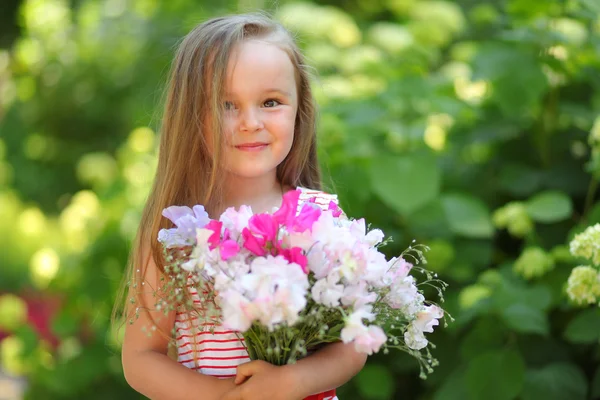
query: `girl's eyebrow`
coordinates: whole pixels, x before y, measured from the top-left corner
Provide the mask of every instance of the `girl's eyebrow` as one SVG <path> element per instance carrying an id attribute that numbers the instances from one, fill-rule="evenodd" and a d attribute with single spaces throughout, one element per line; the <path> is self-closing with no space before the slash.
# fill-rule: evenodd
<path id="1" fill-rule="evenodd" d="M 264 94 L 271 93 L 278 93 L 287 97 L 292 97 L 292 96 L 291 92 L 280 89 L 274 88 L 270 88 L 263 91 Z M 226 92 L 225 95 L 227 97 L 235 97 L 235 94 L 231 92 Z"/>
<path id="2" fill-rule="evenodd" d="M 274 89 L 269 89 L 265 90 L 265 93 L 272 93 L 274 92 L 279 93 L 285 96 L 290 97 L 291 97 L 291 93 L 287 91 L 279 89 L 278 89 L 272 88 Z"/>

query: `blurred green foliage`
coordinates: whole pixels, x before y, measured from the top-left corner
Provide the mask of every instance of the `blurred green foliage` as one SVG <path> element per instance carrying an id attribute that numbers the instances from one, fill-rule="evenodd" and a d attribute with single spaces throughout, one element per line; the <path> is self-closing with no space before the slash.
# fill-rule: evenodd
<path id="1" fill-rule="evenodd" d="M 431 336 L 441 365 L 426 381 L 419 381 L 417 364 L 406 355 L 376 355 L 353 381 L 338 390 L 341 399 L 587 399 L 600 397 L 600 312 L 597 307 L 580 310 L 569 302 L 564 289 L 571 270 L 583 262 L 569 253 L 568 244 L 575 234 L 600 221 L 597 187 L 600 169 L 600 3 L 594 0 L 457 0 L 333 0 L 316 3 L 280 1 L 275 14 L 295 32 L 318 76 L 314 85 L 321 108 L 319 152 L 327 176 L 350 216 L 363 216 L 396 239 L 387 250 L 393 256 L 414 239 L 430 245 L 429 267 L 451 284 L 444 305 L 458 320 Z M 269 7 L 272 2 L 243 0 L 214 2 L 141 0 L 23 0 L 16 19 L 22 34 L 0 53 L 0 239 L 2 246 L 0 285 L 0 330 L 5 332 L 0 345 L 1 366 L 11 374 L 25 375 L 29 381 L 28 399 L 135 398 L 122 377 L 117 334 L 109 327 L 109 313 L 153 173 L 160 95 L 175 43 L 196 23 L 214 15 Z"/>

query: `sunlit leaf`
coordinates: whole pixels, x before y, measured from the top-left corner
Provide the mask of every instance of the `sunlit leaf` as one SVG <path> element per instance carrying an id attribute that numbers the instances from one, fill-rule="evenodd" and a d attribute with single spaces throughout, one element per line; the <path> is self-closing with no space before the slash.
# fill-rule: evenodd
<path id="1" fill-rule="evenodd" d="M 535 220 L 541 222 L 550 223 L 559 221 L 569 217 L 572 212 L 572 208 L 571 199 L 563 193 L 555 191 L 546 191 L 535 196 L 527 201 L 526 205 L 528 214 Z"/>
<path id="2" fill-rule="evenodd" d="M 401 214 L 409 214 L 435 198 L 439 192 L 441 176 L 435 157 L 428 154 L 413 154 L 394 157 L 387 156 L 379 158 L 371 165 L 370 171 L 372 190 L 387 204 Z"/>

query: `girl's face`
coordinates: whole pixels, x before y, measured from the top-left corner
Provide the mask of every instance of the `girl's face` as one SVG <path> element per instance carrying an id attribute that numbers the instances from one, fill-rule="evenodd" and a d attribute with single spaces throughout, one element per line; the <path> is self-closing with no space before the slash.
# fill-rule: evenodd
<path id="1" fill-rule="evenodd" d="M 228 65 L 225 87 L 224 118 L 224 130 L 226 137 L 224 156 L 224 166 L 227 172 L 239 178 L 249 178 L 276 177 L 276 168 L 286 157 L 290 151 L 294 137 L 294 131 L 298 102 L 294 66 L 286 53 L 275 45 L 262 41 L 250 40 L 242 43 L 234 51 Z"/>

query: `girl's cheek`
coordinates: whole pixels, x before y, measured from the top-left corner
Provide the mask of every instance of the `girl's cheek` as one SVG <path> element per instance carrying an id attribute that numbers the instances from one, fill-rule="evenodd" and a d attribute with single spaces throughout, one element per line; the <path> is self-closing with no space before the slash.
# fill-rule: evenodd
<path id="1" fill-rule="evenodd" d="M 231 143 L 233 136 L 235 135 L 237 124 L 236 119 L 231 116 L 227 116 L 224 120 L 224 129 L 225 139 L 227 143 Z"/>

